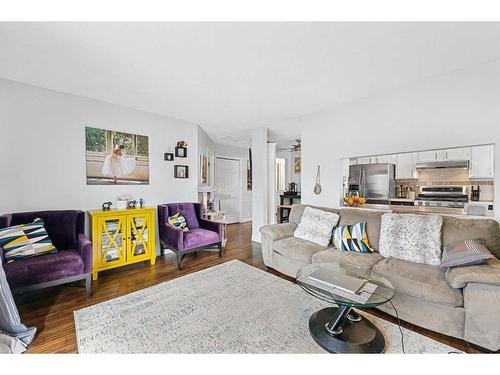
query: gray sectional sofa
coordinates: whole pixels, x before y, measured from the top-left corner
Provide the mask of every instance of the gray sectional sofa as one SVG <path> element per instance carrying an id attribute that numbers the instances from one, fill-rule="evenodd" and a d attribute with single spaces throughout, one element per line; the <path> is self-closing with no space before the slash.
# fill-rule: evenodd
<path id="1" fill-rule="evenodd" d="M 441 232 L 443 246 L 458 241 L 468 239 L 485 239 L 487 248 L 497 257 L 482 265 L 452 268 L 444 271 L 438 267 L 392 258 L 385 258 L 378 253 L 381 216 L 388 211 L 379 211 L 347 208 L 335 209 L 315 207 L 327 211 L 334 212 L 340 215 L 338 226 L 365 222 L 369 242 L 376 252 L 372 253 L 361 253 L 341 251 L 331 247 L 327 248 L 293 236 L 306 205 L 293 205 L 288 223 L 269 225 L 261 227 L 263 260 L 267 266 L 291 277 L 295 277 L 299 268 L 306 264 L 318 262 L 331 262 L 344 265 L 353 265 L 362 271 L 365 276 L 374 279 L 381 276 L 389 280 L 397 291 L 393 301 L 402 320 L 450 336 L 466 340 L 471 343 L 495 351 L 500 349 L 500 230 L 499 223 L 492 219 L 469 219 L 444 216 Z M 389 303 L 378 308 L 394 316 L 394 311 Z"/>

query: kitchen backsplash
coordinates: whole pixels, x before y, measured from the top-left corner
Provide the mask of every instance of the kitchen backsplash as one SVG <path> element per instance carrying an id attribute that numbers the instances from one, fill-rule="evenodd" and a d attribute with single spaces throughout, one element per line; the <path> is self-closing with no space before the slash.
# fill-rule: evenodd
<path id="1" fill-rule="evenodd" d="M 476 180 L 470 181 L 467 169 L 435 169 L 433 170 L 421 170 L 419 173 L 419 177 L 418 181 L 414 180 L 397 180 L 397 184 L 412 186 L 418 185 L 419 186 L 440 186 L 442 185 L 469 186 L 469 193 L 470 191 L 470 186 L 480 186 L 480 201 L 493 201 L 494 197 L 494 190 L 493 181 L 484 181 Z"/>

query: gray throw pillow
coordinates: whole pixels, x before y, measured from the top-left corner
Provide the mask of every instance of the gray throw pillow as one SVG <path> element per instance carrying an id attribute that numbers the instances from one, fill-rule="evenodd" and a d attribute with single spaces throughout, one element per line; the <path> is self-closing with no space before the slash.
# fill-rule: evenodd
<path id="1" fill-rule="evenodd" d="M 463 240 L 444 246 L 440 268 L 447 268 L 461 266 L 469 266 L 483 263 L 490 259 L 495 258 L 486 247 L 483 240 Z"/>

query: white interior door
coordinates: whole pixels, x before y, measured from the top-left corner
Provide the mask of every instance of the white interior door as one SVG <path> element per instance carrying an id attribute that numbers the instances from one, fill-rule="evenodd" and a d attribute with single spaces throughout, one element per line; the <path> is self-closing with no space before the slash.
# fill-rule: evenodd
<path id="1" fill-rule="evenodd" d="M 237 159 L 233 159 L 217 157 L 215 167 L 215 174 L 216 198 L 220 203 L 220 209 L 225 212 L 227 222 L 231 223 L 240 222 L 240 195 L 241 191 L 240 168 L 240 161 Z"/>

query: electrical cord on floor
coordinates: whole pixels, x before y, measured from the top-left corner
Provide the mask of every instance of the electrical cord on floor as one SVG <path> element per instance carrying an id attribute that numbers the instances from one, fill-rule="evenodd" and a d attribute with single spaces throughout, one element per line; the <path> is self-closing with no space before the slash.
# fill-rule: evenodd
<path id="1" fill-rule="evenodd" d="M 392 300 L 387 301 L 390 303 L 395 312 L 396 316 L 398 320 L 398 325 L 401 336 L 401 344 L 403 353 L 406 354 L 405 352 L 404 341 L 404 337 L 401 326 L 401 320 L 400 320 L 398 312 L 393 303 Z M 448 354 L 460 354 L 463 352 L 455 351 L 449 351 Z M 464 340 L 467 345 L 469 349 L 469 351 L 471 351 L 471 347 L 467 341 L 465 340 Z"/>
<path id="2" fill-rule="evenodd" d="M 403 354 L 406 354 L 405 350 L 404 341 L 404 335 L 401 326 L 401 321 L 398 312 L 393 303 L 392 300 L 388 300 L 395 312 L 396 316 L 398 320 L 398 326 L 401 336 L 401 345 Z M 371 294 L 377 295 L 383 298 L 385 298 L 385 297 L 381 295 L 374 292 L 374 293 Z M 366 291 L 361 291 L 362 294 L 364 292 L 367 293 Z"/>
<path id="3" fill-rule="evenodd" d="M 401 345 L 403 353 L 404 354 L 405 354 L 404 337 L 403 332 L 401 327 L 401 323 L 398 312 L 393 303 L 392 300 L 389 300 L 390 303 L 395 312 L 396 316 L 398 320 L 398 326 L 401 336 Z"/>

